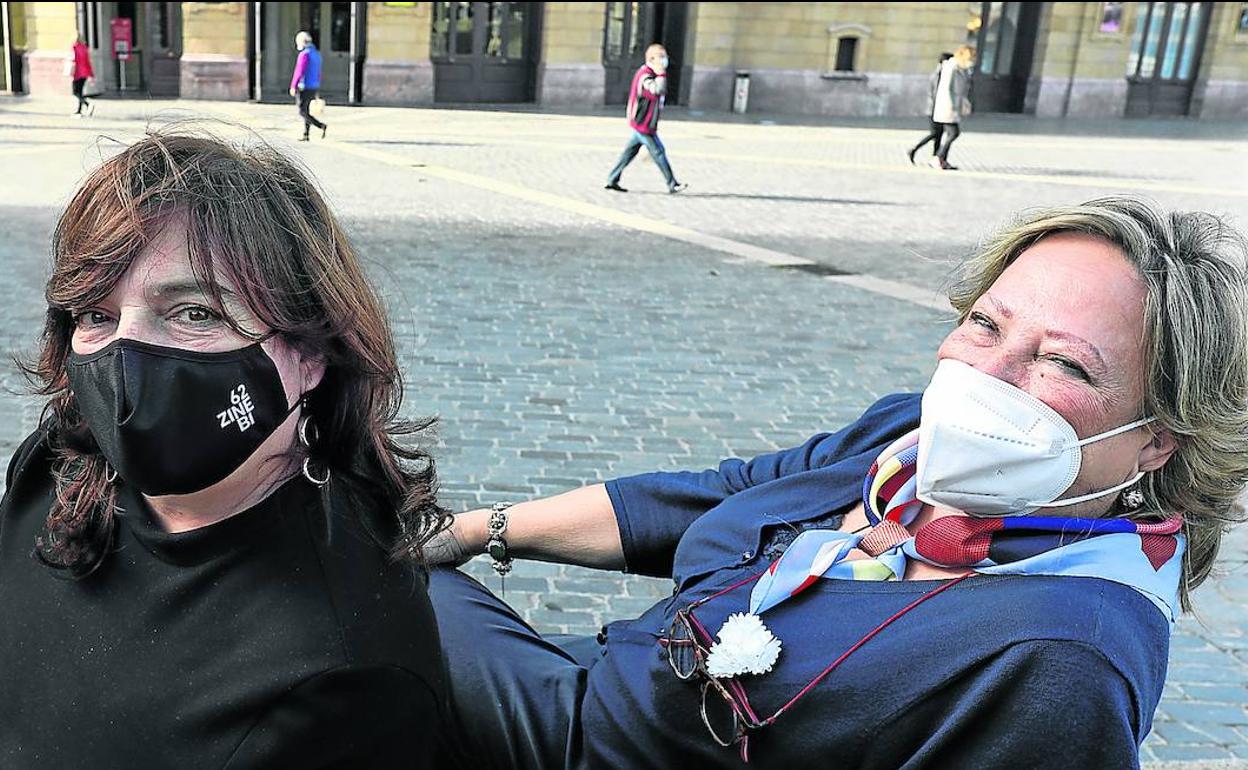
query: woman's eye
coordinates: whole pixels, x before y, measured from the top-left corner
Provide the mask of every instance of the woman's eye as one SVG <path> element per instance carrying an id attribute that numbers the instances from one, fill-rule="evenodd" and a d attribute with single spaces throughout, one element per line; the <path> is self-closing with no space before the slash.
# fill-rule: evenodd
<path id="1" fill-rule="evenodd" d="M 200 306 L 186 306 L 177 310 L 173 313 L 173 317 L 177 320 L 187 323 L 201 325 L 212 323 L 220 318 L 219 314 L 207 308 Z"/>
<path id="2" fill-rule="evenodd" d="M 968 319 L 971 323 L 990 331 L 997 331 L 996 324 L 987 316 L 982 313 L 976 311 L 969 314 Z"/>
<path id="3" fill-rule="evenodd" d="M 1085 369 L 1078 364 L 1068 359 L 1057 356 L 1051 356 L 1050 360 L 1065 369 L 1073 375 L 1085 381 L 1090 381 L 1090 378 Z"/>
<path id="4" fill-rule="evenodd" d="M 110 319 L 107 315 L 99 311 L 91 310 L 76 313 L 73 318 L 75 326 L 80 329 L 89 329 L 96 328 L 108 323 Z"/>

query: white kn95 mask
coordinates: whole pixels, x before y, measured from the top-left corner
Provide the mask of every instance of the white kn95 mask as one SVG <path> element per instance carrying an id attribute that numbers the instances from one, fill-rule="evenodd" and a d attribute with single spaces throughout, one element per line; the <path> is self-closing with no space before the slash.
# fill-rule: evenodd
<path id="1" fill-rule="evenodd" d="M 962 362 L 944 358 L 922 396 L 916 476 L 918 500 L 980 516 L 1024 515 L 1040 508 L 1068 506 L 1115 493 L 1142 478 L 1142 471 L 1123 483 L 1101 491 L 1075 497 L 1057 499 L 1073 483 L 1081 468 L 1081 447 L 1132 430 L 1155 420 L 1148 417 L 1081 440 L 1073 428 L 1061 415 L 1033 395 Z"/>

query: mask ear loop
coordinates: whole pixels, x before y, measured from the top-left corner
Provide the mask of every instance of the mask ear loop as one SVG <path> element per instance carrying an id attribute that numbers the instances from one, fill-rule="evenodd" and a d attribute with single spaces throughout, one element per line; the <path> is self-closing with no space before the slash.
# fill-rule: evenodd
<path id="1" fill-rule="evenodd" d="M 1054 508 L 1075 505 L 1115 493 L 1134 485 L 1145 475 L 1145 471 L 1138 471 L 1133 477 L 1126 481 L 1106 489 L 1072 498 L 1060 499 L 1045 503 L 1030 502 L 1029 505 L 1039 508 Z M 1129 423 L 1114 429 L 1076 441 L 1071 447 L 1080 447 L 1130 431 L 1156 421 L 1156 417 L 1149 417 Z"/>
<path id="2" fill-rule="evenodd" d="M 1088 444 L 1103 440 L 1135 429 L 1156 421 L 1157 417 L 1149 417 L 1129 423 L 1114 429 L 1082 439 L 1081 438 L 1066 448 L 1082 447 Z"/>
<path id="3" fill-rule="evenodd" d="M 1061 499 L 1046 503 L 1029 503 L 1029 505 L 1039 508 L 1052 508 L 1070 506 L 1109 495 L 1120 491 L 1137 483 L 1144 475 L 1145 471 L 1139 471 L 1133 477 L 1126 481 L 1106 489 L 1072 498 Z"/>

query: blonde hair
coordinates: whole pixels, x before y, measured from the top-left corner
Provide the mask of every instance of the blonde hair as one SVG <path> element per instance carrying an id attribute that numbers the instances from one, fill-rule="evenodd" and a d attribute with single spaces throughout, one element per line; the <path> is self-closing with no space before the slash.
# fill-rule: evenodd
<path id="1" fill-rule="evenodd" d="M 1223 537 L 1230 525 L 1244 520 L 1237 500 L 1248 481 L 1248 240 L 1220 218 L 1203 212 L 1166 212 L 1153 202 L 1127 197 L 1104 197 L 1076 206 L 1054 208 L 1027 215 L 1002 230 L 962 267 L 948 297 L 962 320 L 977 300 L 1017 256 L 1044 237 L 1061 232 L 1085 233 L 1115 244 L 1136 268 L 1148 291 L 1145 306 L 1145 390 L 1141 416 L 1151 416 L 1174 437 L 1178 447 L 1163 467 L 1146 475 L 1139 483 L 1145 502 L 1131 517 L 1147 517 L 1172 512 L 1183 514 L 1186 540 L 1181 595 L 1184 610 L 1190 609 L 1190 592 L 1209 576 Z"/>

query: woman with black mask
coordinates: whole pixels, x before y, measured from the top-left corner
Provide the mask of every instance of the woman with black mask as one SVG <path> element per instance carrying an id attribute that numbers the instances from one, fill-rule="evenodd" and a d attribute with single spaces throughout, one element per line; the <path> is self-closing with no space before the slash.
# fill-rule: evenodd
<path id="1" fill-rule="evenodd" d="M 346 235 L 307 176 L 277 152 L 199 136 L 152 135 L 106 161 L 79 189 L 57 225 L 42 347 L 26 368 L 48 400 L 42 425 L 22 445 L 9 467 L 0 524 L 0 767 L 424 767 L 443 712 L 445 677 L 419 552 L 447 515 L 435 502 L 433 460 L 396 440 L 428 426 L 396 420 L 402 389 L 390 328 Z"/>

